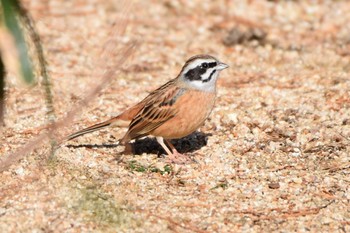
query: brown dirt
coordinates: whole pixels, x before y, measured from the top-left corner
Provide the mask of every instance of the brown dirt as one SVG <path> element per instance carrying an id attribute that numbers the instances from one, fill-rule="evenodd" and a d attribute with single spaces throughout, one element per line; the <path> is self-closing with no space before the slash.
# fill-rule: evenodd
<path id="1" fill-rule="evenodd" d="M 192 158 L 194 162 L 184 165 L 167 164 L 158 145 L 152 139 L 143 139 L 136 142 L 137 155 L 121 155 L 122 148 L 115 143 L 126 129 L 104 130 L 78 138 L 63 145 L 51 156 L 48 142 L 33 151 L 0 175 L 0 232 L 198 232 L 269 232 L 273 231 L 296 232 L 350 232 L 350 145 L 350 77 L 350 1 L 145 1 L 134 1 L 127 15 L 128 27 L 124 33 L 108 42 L 121 46 L 130 41 L 138 40 L 138 47 L 121 72 L 76 116 L 74 125 L 64 130 L 66 134 L 110 117 L 143 98 L 148 92 L 177 75 L 184 61 L 190 56 L 201 53 L 210 53 L 230 65 L 230 69 L 223 71 L 219 83 L 216 107 L 207 123 L 196 133 L 176 142 L 178 148 Z M 62 119 L 100 80 L 101 72 L 116 61 L 112 58 L 102 61 L 99 53 L 109 37 L 111 28 L 123 18 L 129 6 L 118 1 L 96 0 L 79 1 L 27 0 L 25 4 L 35 20 L 45 48 L 53 85 L 54 103 L 58 118 Z M 44 90 L 40 84 L 30 88 L 25 86 L 10 72 L 7 81 L 7 105 L 6 126 L 0 141 L 2 157 L 9 155 L 42 132 L 46 123 Z"/>

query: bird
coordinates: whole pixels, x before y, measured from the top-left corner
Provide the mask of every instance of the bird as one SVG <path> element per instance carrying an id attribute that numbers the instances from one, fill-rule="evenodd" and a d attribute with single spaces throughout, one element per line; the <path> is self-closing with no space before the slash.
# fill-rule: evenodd
<path id="1" fill-rule="evenodd" d="M 177 151 L 170 141 L 172 139 L 177 139 L 182 138 L 194 132 L 203 124 L 212 111 L 215 103 L 217 90 L 217 82 L 220 72 L 230 66 L 207 54 L 201 54 L 192 57 L 187 60 L 176 78 L 172 79 L 152 92 L 142 100 L 115 117 L 76 132 L 68 136 L 66 140 L 71 140 L 85 134 L 93 132 L 107 127 L 128 125 L 128 129 L 124 136 L 120 139 L 120 144 L 128 144 L 131 140 L 153 135 L 168 155 L 168 160 L 174 163 L 183 163 L 189 158 Z"/>

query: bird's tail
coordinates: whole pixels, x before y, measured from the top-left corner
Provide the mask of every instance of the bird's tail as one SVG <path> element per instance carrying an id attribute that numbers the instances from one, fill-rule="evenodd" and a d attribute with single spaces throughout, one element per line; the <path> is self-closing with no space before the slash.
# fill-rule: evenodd
<path id="1" fill-rule="evenodd" d="M 122 126 L 124 127 L 129 123 L 119 119 L 119 116 L 118 116 L 116 117 L 115 117 L 106 121 L 96 124 L 81 130 L 74 133 L 70 135 L 65 138 L 65 141 L 68 141 L 83 135 L 89 133 L 100 130 L 101 129 L 114 125 L 117 126 Z"/>
<path id="2" fill-rule="evenodd" d="M 89 133 L 102 129 L 111 125 L 113 123 L 109 120 L 104 122 L 96 124 L 84 129 L 76 132 L 68 136 L 67 135 L 66 141 L 71 140 L 75 138 L 83 135 Z"/>
<path id="3" fill-rule="evenodd" d="M 96 124 L 67 136 L 63 141 L 68 141 L 85 134 L 93 132 L 110 126 L 125 127 L 127 127 L 133 118 L 142 107 L 144 105 L 140 104 L 138 104 L 133 107 L 128 109 L 121 114 L 106 121 Z"/>

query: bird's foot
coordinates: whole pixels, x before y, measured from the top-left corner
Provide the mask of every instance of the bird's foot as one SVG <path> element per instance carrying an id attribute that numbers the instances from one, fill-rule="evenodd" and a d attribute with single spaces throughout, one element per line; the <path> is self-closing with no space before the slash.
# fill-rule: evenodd
<path id="1" fill-rule="evenodd" d="M 185 164 L 190 162 L 192 160 L 187 156 L 185 155 L 180 153 L 176 150 L 174 150 L 173 149 L 172 154 L 168 155 L 166 159 L 166 162 L 170 163 L 181 164 Z"/>

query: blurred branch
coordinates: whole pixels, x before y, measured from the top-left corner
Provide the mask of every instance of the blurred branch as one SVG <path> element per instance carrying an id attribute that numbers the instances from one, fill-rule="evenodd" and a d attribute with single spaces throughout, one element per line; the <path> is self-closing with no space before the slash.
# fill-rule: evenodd
<path id="1" fill-rule="evenodd" d="M 22 30 L 17 19 L 18 16 L 24 26 L 28 30 L 30 37 L 34 44 L 40 68 L 40 74 L 43 79 L 42 83 L 45 90 L 46 95 L 45 99 L 46 101 L 47 113 L 47 117 L 50 125 L 54 124 L 55 118 L 55 114 L 53 104 L 53 99 L 51 89 L 51 85 L 50 78 L 47 71 L 45 58 L 40 37 L 35 27 L 34 22 L 30 15 L 27 11 L 21 4 L 19 0 L 8 1 L 6 0 L 0 0 L 3 7 L 3 11 L 5 24 L 8 29 L 12 35 L 14 39 L 19 55 L 20 64 L 22 76 L 24 80 L 28 83 L 33 82 L 33 69 L 28 52 L 27 48 L 27 44 L 22 34 Z M 51 139 L 52 149 L 53 149 L 55 145 L 55 141 Z M 1 116 L 0 121 L 1 119 L 3 123 L 3 111 L 0 111 Z M 3 75 L 0 81 L 4 83 L 4 77 Z M 3 84 L 0 88 L 2 89 L 4 88 Z M 1 90 L 1 93 L 4 93 L 4 90 Z M 3 101 L 0 103 L 4 105 Z M 3 98 L 4 94 L 1 95 Z"/>
<path id="2" fill-rule="evenodd" d="M 45 58 L 41 41 L 40 37 L 35 27 L 34 22 L 30 15 L 24 7 L 18 2 L 17 3 L 17 10 L 26 27 L 28 27 L 29 33 L 31 38 L 34 43 L 36 50 L 39 62 L 40 68 L 40 73 L 43 78 L 43 85 L 45 89 L 46 94 L 47 112 L 49 119 L 50 123 L 53 123 L 55 119 L 55 114 L 53 106 L 52 94 L 51 89 L 51 84 L 50 77 L 47 71 Z"/>
<path id="3" fill-rule="evenodd" d="M 40 68 L 40 73 L 43 79 L 42 83 L 45 90 L 46 98 L 47 115 L 48 119 L 50 125 L 54 124 L 56 117 L 53 105 L 53 98 L 51 90 L 51 84 L 50 77 L 47 70 L 46 66 L 46 62 L 40 37 L 35 27 L 34 22 L 30 15 L 24 7 L 17 1 L 17 10 L 26 27 L 27 27 L 31 38 L 35 46 Z M 56 142 L 51 134 L 48 136 L 50 137 L 51 151 L 51 155 L 53 155 L 56 146 Z"/>

